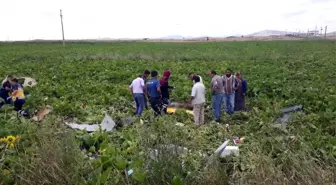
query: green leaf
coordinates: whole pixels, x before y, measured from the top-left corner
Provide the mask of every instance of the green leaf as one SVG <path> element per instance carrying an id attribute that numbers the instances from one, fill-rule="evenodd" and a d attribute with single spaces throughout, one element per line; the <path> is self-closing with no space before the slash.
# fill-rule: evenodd
<path id="1" fill-rule="evenodd" d="M 100 179 L 100 184 L 105 184 L 107 181 L 109 177 L 112 170 L 112 167 L 109 167 L 108 169 L 101 174 Z"/>
<path id="2" fill-rule="evenodd" d="M 131 177 L 133 177 L 131 178 L 141 183 L 144 183 L 147 176 L 147 173 L 142 170 L 136 169 L 138 170 L 134 170 L 134 172 Z"/>
<path id="3" fill-rule="evenodd" d="M 122 158 L 120 156 L 117 160 L 115 165 L 120 169 L 122 169 L 126 168 L 127 162 L 128 161 Z"/>
<path id="4" fill-rule="evenodd" d="M 174 176 L 173 180 L 172 181 L 172 185 L 183 185 L 183 183 L 180 177 Z"/>
<path id="5" fill-rule="evenodd" d="M 85 145 L 89 147 L 92 147 L 90 146 L 94 145 L 94 141 L 91 136 L 87 134 L 88 135 L 83 136 L 83 140 Z"/>

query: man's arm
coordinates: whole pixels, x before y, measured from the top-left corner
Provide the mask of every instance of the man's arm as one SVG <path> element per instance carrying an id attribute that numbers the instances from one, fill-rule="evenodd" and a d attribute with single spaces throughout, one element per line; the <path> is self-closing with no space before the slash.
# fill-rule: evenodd
<path id="1" fill-rule="evenodd" d="M 133 81 L 130 86 L 129 85 L 131 95 L 133 96 Z"/>
<path id="2" fill-rule="evenodd" d="M 157 91 L 158 92 L 160 96 L 162 96 L 160 87 L 160 83 L 158 81 L 156 85 Z"/>
<path id="3" fill-rule="evenodd" d="M 243 93 L 245 94 L 247 91 L 247 84 L 246 80 L 243 80 L 242 84 L 243 88 Z"/>
<path id="4" fill-rule="evenodd" d="M 196 95 L 196 90 L 194 86 L 192 89 L 191 95 L 189 101 L 189 103 L 191 103 L 193 99 L 194 99 Z"/>
<path id="5" fill-rule="evenodd" d="M 6 86 L 4 89 L 7 91 L 11 91 L 12 89 L 11 88 Z"/>
<path id="6" fill-rule="evenodd" d="M 235 77 L 234 77 L 233 81 L 234 79 L 234 83 L 233 90 L 236 91 L 237 90 L 240 84 L 238 79 Z"/>

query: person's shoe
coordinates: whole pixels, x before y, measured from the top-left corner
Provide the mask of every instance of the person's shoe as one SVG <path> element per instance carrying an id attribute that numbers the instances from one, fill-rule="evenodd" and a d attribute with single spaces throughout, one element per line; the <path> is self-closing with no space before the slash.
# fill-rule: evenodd
<path id="1" fill-rule="evenodd" d="M 29 114 L 27 112 L 23 111 L 22 110 L 21 115 L 25 117 L 29 117 Z"/>

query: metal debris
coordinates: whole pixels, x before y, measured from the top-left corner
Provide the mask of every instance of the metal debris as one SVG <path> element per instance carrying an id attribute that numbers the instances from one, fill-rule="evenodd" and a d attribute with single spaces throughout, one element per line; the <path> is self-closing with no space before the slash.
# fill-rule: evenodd
<path id="1" fill-rule="evenodd" d="M 101 126 L 101 129 L 106 131 L 109 132 L 113 131 L 114 128 L 116 124 L 115 123 L 110 116 L 106 115 L 105 116 L 105 117 L 101 124 L 94 124 L 88 125 L 90 124 L 85 124 L 71 123 L 65 122 L 65 124 L 74 129 L 85 130 L 88 132 L 91 132 L 98 131 Z"/>

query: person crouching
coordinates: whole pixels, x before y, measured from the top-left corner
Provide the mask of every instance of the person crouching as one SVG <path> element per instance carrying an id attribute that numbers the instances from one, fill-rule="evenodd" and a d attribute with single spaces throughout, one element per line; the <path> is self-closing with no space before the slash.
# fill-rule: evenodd
<path id="1" fill-rule="evenodd" d="M 195 83 L 192 89 L 191 97 L 189 101 L 190 102 L 193 104 L 193 108 L 194 120 L 196 125 L 204 124 L 204 115 L 205 97 L 205 86 L 200 82 L 200 78 L 199 76 L 195 76 L 194 79 Z"/>
<path id="2" fill-rule="evenodd" d="M 2 97 L 3 101 L 0 99 L 0 108 L 5 104 L 10 104 L 10 94 L 12 90 L 11 81 L 13 78 L 13 76 L 12 75 L 8 75 L 6 79 L 2 84 L 2 86 L 0 90 L 0 97 L 1 99 Z"/>
<path id="3" fill-rule="evenodd" d="M 28 114 L 24 111 L 22 109 L 23 106 L 26 101 L 25 102 L 25 97 L 23 87 L 20 83 L 19 85 L 18 79 L 14 78 L 11 81 L 12 89 L 13 93 L 12 91 L 11 97 L 14 104 L 14 110 L 18 112 L 20 115 L 24 116 L 28 116 Z"/>

